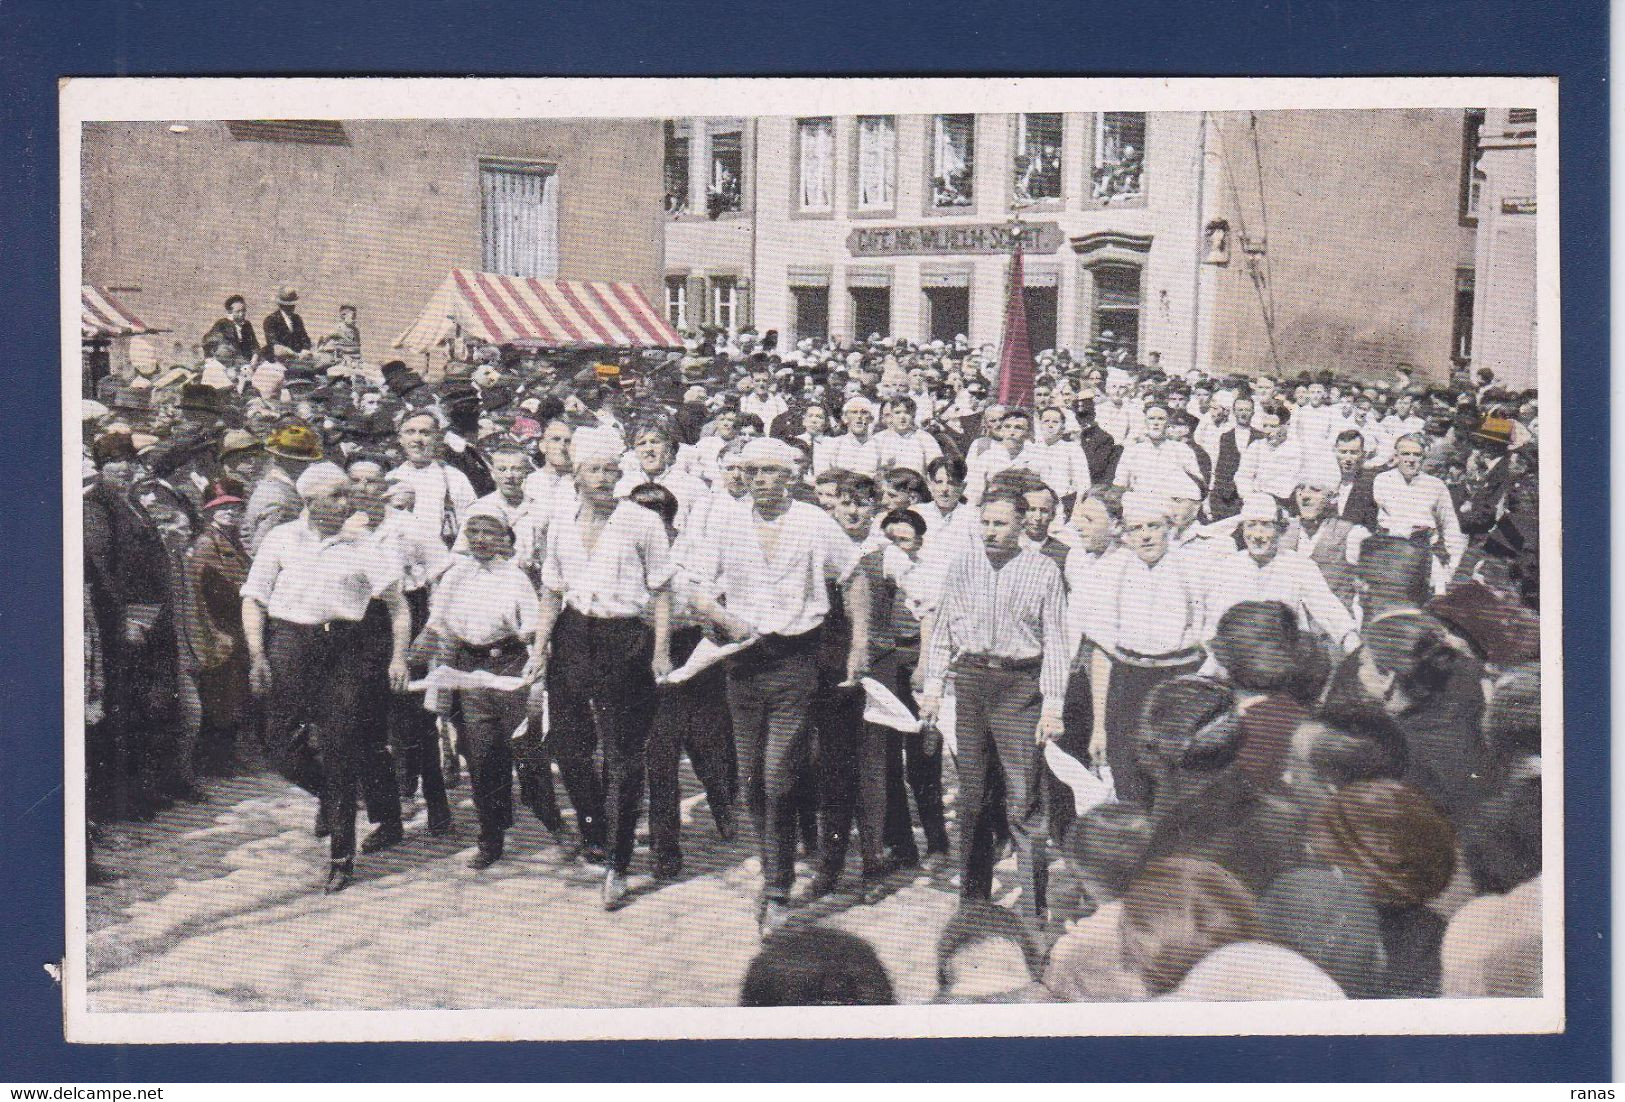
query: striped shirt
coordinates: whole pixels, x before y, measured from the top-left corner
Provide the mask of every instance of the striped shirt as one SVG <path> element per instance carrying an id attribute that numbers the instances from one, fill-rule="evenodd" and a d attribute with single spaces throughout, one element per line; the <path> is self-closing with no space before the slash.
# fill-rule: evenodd
<path id="1" fill-rule="evenodd" d="M 996 569 L 982 545 L 959 554 L 948 567 L 924 658 L 926 694 L 940 696 L 951 657 L 967 654 L 1013 660 L 1042 658 L 1039 680 L 1045 714 L 1060 715 L 1065 698 L 1070 658 L 1067 647 L 1066 600 L 1060 571 L 1049 557 L 1034 548 L 1024 548 Z"/>

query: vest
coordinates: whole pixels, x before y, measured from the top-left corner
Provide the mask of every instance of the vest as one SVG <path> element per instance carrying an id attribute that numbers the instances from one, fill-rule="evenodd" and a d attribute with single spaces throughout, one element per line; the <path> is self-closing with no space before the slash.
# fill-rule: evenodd
<path id="1" fill-rule="evenodd" d="M 1347 538 L 1355 525 L 1339 517 L 1328 517 L 1317 529 L 1308 553 L 1319 569 L 1332 592 L 1346 608 L 1352 609 L 1356 591 L 1355 568 L 1346 561 Z M 1302 549 L 1297 545 L 1303 534 L 1301 528 L 1295 528 L 1290 537 L 1291 549 Z"/>

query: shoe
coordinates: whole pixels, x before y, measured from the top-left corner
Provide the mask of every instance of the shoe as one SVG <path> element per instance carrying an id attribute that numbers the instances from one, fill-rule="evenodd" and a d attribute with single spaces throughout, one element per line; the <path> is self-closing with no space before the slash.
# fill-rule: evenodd
<path id="1" fill-rule="evenodd" d="M 926 871 L 934 871 L 942 867 L 947 862 L 949 854 L 946 848 L 928 850 L 923 859 L 922 866 Z"/>
<path id="2" fill-rule="evenodd" d="M 737 836 L 737 822 L 731 813 L 716 816 L 716 827 L 719 838 L 725 842 L 733 842 Z"/>
<path id="3" fill-rule="evenodd" d="M 893 870 L 914 868 L 919 866 L 921 862 L 920 854 L 915 846 L 895 847 L 889 850 L 887 854 L 888 863 Z"/>
<path id="4" fill-rule="evenodd" d="M 887 893 L 886 883 L 882 880 L 865 878 L 862 885 L 860 899 L 863 906 L 872 906 L 882 901 Z"/>
<path id="5" fill-rule="evenodd" d="M 610 869 L 606 874 L 602 892 L 603 906 L 606 911 L 614 911 L 625 905 L 629 892 L 625 875 Z"/>
<path id="6" fill-rule="evenodd" d="M 584 843 L 579 850 L 577 856 L 583 863 L 593 865 L 606 865 L 608 861 L 607 851 L 603 845 L 596 843 Z"/>
<path id="7" fill-rule="evenodd" d="M 449 808 L 442 812 L 431 811 L 429 816 L 427 829 L 429 834 L 438 837 L 451 834 L 453 829 L 453 819 Z"/>
<path id="8" fill-rule="evenodd" d="M 319 806 L 316 812 L 313 829 L 314 836 L 318 838 L 330 837 L 331 831 L 324 808 Z"/>
<path id="9" fill-rule="evenodd" d="M 683 862 L 681 857 L 658 859 L 653 864 L 653 876 L 655 881 L 664 883 L 675 880 L 681 873 L 683 866 Z"/>
<path id="10" fill-rule="evenodd" d="M 335 894 L 349 886 L 353 879 L 353 865 L 351 860 L 332 861 L 323 890 L 327 894 Z"/>
<path id="11" fill-rule="evenodd" d="M 365 854 L 377 853 L 392 847 L 403 841 L 403 826 L 398 820 L 381 824 L 364 838 L 360 845 L 361 852 Z"/>
<path id="12" fill-rule="evenodd" d="M 809 885 L 808 899 L 819 899 L 829 895 L 835 891 L 839 881 L 839 873 L 833 873 L 826 871 L 819 871 Z"/>
<path id="13" fill-rule="evenodd" d="M 482 840 L 479 844 L 475 854 L 468 862 L 468 867 L 475 871 L 481 871 L 489 867 L 502 857 L 504 850 L 504 841 L 499 838 L 494 840 Z"/>
<path id="14" fill-rule="evenodd" d="M 782 900 L 768 899 L 761 902 L 758 918 L 760 939 L 765 940 L 788 922 L 791 912 L 788 903 Z"/>

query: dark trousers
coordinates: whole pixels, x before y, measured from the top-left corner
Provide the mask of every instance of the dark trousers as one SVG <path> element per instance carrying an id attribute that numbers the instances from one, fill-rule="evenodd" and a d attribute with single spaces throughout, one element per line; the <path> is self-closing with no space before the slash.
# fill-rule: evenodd
<path id="1" fill-rule="evenodd" d="M 962 896 L 969 898 L 990 898 L 994 857 L 993 830 L 987 814 L 992 776 L 1002 776 L 1008 824 L 1017 855 L 1022 910 L 1036 929 L 1043 926 L 1046 904 L 1048 851 L 1044 796 L 1045 765 L 1035 736 L 1042 703 L 1037 671 L 998 671 L 956 667 L 955 678 L 962 872 Z"/>
<path id="2" fill-rule="evenodd" d="M 809 709 L 817 684 L 815 643 L 777 653 L 743 654 L 728 671 L 728 702 L 733 721 L 740 793 L 750 812 L 760 848 L 766 899 L 787 900 L 794 882 L 798 783 L 808 780 Z M 750 648 L 777 647 L 778 639 L 769 636 Z"/>
<path id="3" fill-rule="evenodd" d="M 886 814 L 885 768 L 886 730 L 863 721 L 865 696 L 861 686 L 840 687 L 838 675 L 820 675 L 818 693 L 813 699 L 812 714 L 815 729 L 820 828 L 819 857 L 820 872 L 828 879 L 837 879 L 844 868 L 854 819 L 857 825 L 864 878 L 881 877 L 884 870 L 883 832 Z"/>
<path id="4" fill-rule="evenodd" d="M 423 797 L 431 819 L 449 818 L 450 814 L 434 716 L 423 709 L 421 700 L 414 695 L 391 694 L 388 710 L 389 744 L 392 749 L 398 774 L 400 795 L 407 797 L 416 794 L 421 781 Z M 408 590 L 405 595 L 411 614 L 411 633 L 415 639 L 428 621 L 428 589 Z M 413 669 L 414 676 L 424 673 L 423 669 Z"/>
<path id="5" fill-rule="evenodd" d="M 645 748 L 656 705 L 652 669 L 652 631 L 642 620 L 589 617 L 567 607 L 561 611 L 552 636 L 548 675 L 549 705 L 552 728 L 547 743 L 560 766 L 566 789 L 576 810 L 578 827 L 586 844 L 607 846 L 612 870 L 623 874 L 629 867 L 642 800 Z M 593 766 L 595 746 L 603 754 L 602 778 Z"/>
<path id="6" fill-rule="evenodd" d="M 266 655 L 272 672 L 266 734 L 276 756 L 278 769 L 288 780 L 319 798 L 330 832 L 330 855 L 334 861 L 352 858 L 355 846 L 356 793 L 359 759 L 356 733 L 361 681 L 357 651 L 364 633 L 359 623 L 340 622 L 314 627 L 272 619 L 267 626 Z"/>
<path id="7" fill-rule="evenodd" d="M 706 794 L 711 813 L 720 828 L 733 821 L 734 754 L 731 721 L 727 707 L 725 671 L 714 666 L 687 683 L 658 686 L 656 713 L 646 750 L 651 848 L 656 860 L 669 863 L 681 860 L 679 793 L 680 756 L 686 751 L 691 765 Z M 672 664 L 677 667 L 686 662 L 701 637 L 700 628 L 686 628 L 673 633 Z"/>
<path id="8" fill-rule="evenodd" d="M 884 840 L 904 862 L 912 863 L 918 856 L 909 802 L 910 791 L 926 838 L 927 852 L 944 853 L 949 847 L 943 800 L 942 769 L 942 749 L 940 738 L 928 753 L 925 739 L 919 736 L 886 731 L 886 806 Z M 917 708 L 910 681 L 918 658 L 916 650 L 893 652 L 874 665 L 871 675 L 893 690 L 911 711 Z"/>
<path id="9" fill-rule="evenodd" d="M 1139 766 L 1137 758 L 1142 710 L 1147 697 L 1158 684 L 1199 669 L 1203 661 L 1199 657 L 1187 663 L 1168 666 L 1144 666 L 1113 660 L 1107 693 L 1105 717 L 1107 741 L 1107 755 L 1118 799 L 1124 802 L 1148 804 L 1152 795 L 1149 779 Z"/>
<path id="10" fill-rule="evenodd" d="M 376 824 L 401 822 L 402 808 L 395 761 L 389 746 L 389 714 L 397 702 L 388 684 L 388 669 L 392 648 L 392 637 L 389 613 L 383 602 L 375 600 L 370 603 L 362 622 L 360 703 L 357 716 L 357 747 L 361 789 L 369 822 Z M 422 703 L 418 697 L 409 697 L 406 702 L 416 705 Z"/>
<path id="11" fill-rule="evenodd" d="M 481 840 L 498 841 L 513 824 L 513 757 L 510 743 L 513 733 L 526 716 L 529 692 L 522 690 L 508 692 L 486 689 L 459 690 L 456 704 L 461 718 L 459 750 L 467 762 Z M 516 641 L 493 654 L 491 648 L 453 647 L 452 665 L 464 671 L 483 669 L 502 676 L 516 676 L 522 672 L 529 656 L 524 644 Z"/>

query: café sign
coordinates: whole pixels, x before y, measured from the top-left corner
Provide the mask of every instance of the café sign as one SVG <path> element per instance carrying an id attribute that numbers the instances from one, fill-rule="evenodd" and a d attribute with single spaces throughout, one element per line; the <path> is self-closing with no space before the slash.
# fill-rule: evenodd
<path id="1" fill-rule="evenodd" d="M 1012 247 L 1010 225 L 1003 223 L 986 224 L 952 224 L 900 227 L 866 227 L 852 229 L 846 244 L 852 256 L 859 257 L 918 255 L 986 254 L 1011 252 Z M 1065 239 L 1057 222 L 1024 223 L 1023 251 L 1029 253 L 1053 253 L 1059 250 Z"/>

